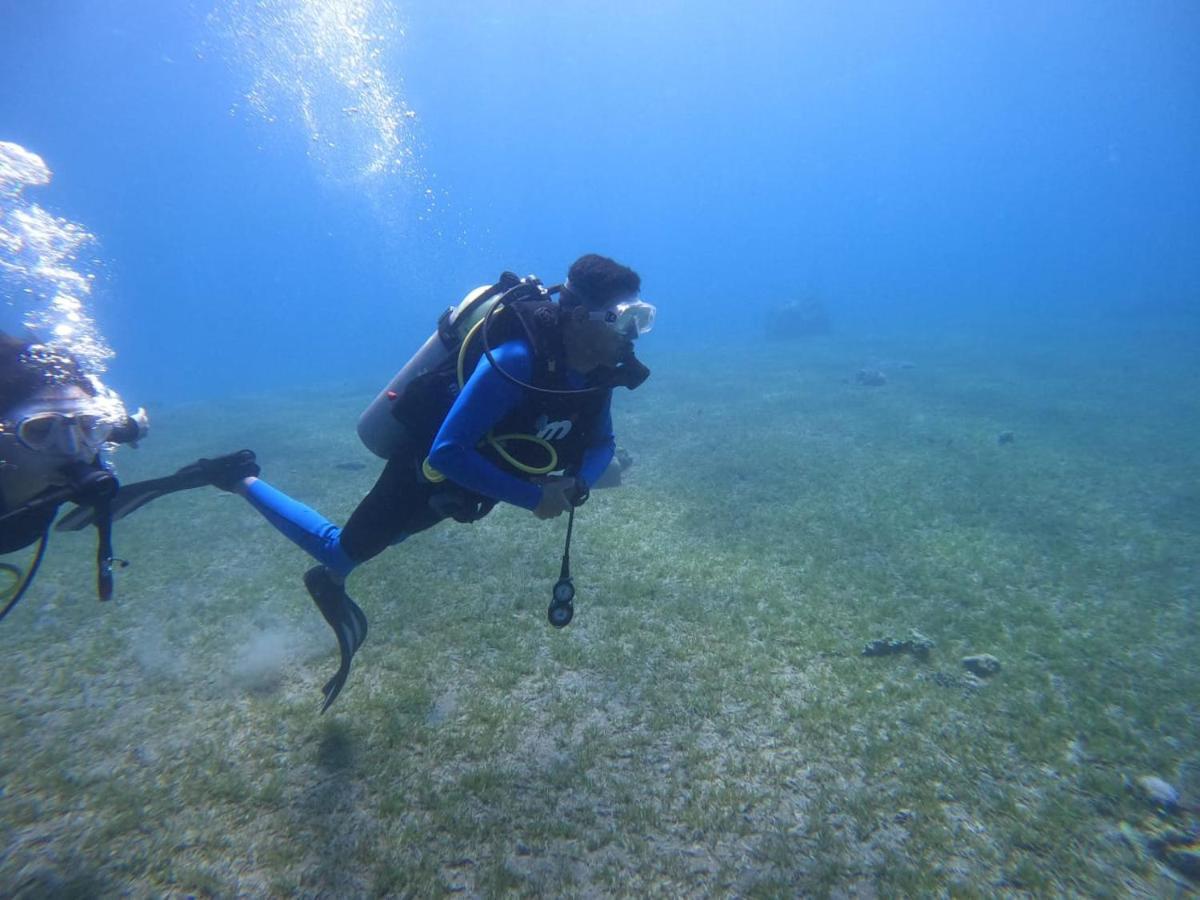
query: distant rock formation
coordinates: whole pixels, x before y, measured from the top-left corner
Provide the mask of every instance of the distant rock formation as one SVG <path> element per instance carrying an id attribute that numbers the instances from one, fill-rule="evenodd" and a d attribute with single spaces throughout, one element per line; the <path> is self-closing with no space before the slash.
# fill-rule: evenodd
<path id="1" fill-rule="evenodd" d="M 768 308 L 766 316 L 766 336 L 770 339 L 788 339 L 826 334 L 831 330 L 828 316 L 823 303 L 814 297 L 783 302 Z"/>

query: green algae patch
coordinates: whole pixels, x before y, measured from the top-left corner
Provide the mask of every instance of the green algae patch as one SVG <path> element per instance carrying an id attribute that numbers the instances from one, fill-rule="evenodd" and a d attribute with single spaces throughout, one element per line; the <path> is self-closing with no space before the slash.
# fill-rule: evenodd
<path id="1" fill-rule="evenodd" d="M 134 564 L 120 574 L 117 601 L 100 607 L 91 596 L 91 535 L 56 535 L 37 585 L 1 631 L 0 828 L 7 837 L 0 882 L 24 893 L 230 896 L 495 895 L 1099 895 L 1164 891 L 1166 858 L 1195 853 L 1188 810 L 1162 827 L 1128 778 L 1151 771 L 1178 781 L 1185 803 L 1195 803 L 1197 667 L 1195 445 L 1200 413 L 1170 354 L 1144 361 L 1130 347 L 990 346 L 961 342 L 823 340 L 757 349 L 753 372 L 706 355 L 655 351 L 653 380 L 615 401 L 618 438 L 634 459 L 616 490 L 597 490 L 579 514 L 572 554 L 577 616 L 560 632 L 545 622 L 565 525 L 502 508 L 475 526 L 444 525 L 411 539 L 353 575 L 348 585 L 372 626 L 339 702 L 320 717 L 320 686 L 337 665 L 333 640 L 299 580 L 309 562 L 238 498 L 208 490 L 165 498 L 117 525 L 117 549 Z M 195 457 L 253 446 L 271 483 L 343 522 L 382 466 L 358 445 L 350 426 L 371 385 L 294 392 L 158 412 L 152 443 L 119 457 L 124 478 L 150 477 Z M 854 372 L 887 357 L 914 361 L 876 386 L 857 382 Z M 918 633 L 923 651 L 862 655 L 872 640 L 912 641 Z M 974 678 L 959 661 L 984 654 L 999 662 L 991 678 Z"/>

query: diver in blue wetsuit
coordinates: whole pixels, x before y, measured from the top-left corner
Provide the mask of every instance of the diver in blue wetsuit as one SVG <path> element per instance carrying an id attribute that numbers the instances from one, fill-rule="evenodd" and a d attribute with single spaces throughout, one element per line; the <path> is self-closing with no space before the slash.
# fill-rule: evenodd
<path id="1" fill-rule="evenodd" d="M 614 441 L 610 407 L 613 386 L 637 387 L 650 372 L 633 355 L 633 341 L 652 327 L 655 308 L 639 299 L 640 278 L 632 269 L 592 253 L 574 262 L 564 285 L 546 290 L 536 281 L 506 274 L 497 285 L 479 289 L 443 317 L 438 332 L 364 415 L 359 434 L 388 461 L 379 479 L 342 528 L 254 476 L 233 485 L 277 529 L 321 563 L 305 573 L 305 586 L 337 637 L 342 660 L 338 671 L 324 687 L 324 712 L 337 696 L 348 676 L 351 658 L 367 636 L 367 618 L 345 591 L 344 581 L 353 570 L 388 547 L 447 518 L 466 523 L 481 519 L 499 501 L 523 507 L 542 520 L 557 517 L 582 501 L 614 457 Z M 467 335 L 453 330 L 473 323 Z"/>

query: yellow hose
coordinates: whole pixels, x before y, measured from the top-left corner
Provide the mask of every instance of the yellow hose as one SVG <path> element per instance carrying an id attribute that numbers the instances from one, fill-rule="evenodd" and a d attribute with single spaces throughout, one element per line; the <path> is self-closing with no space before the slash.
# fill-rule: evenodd
<path id="1" fill-rule="evenodd" d="M 516 433 L 494 436 L 490 434 L 485 439 L 503 459 L 518 470 L 530 475 L 542 475 L 556 470 L 558 461 L 556 449 L 547 441 L 537 435 Z M 548 461 L 545 465 L 538 467 L 528 465 L 521 462 L 507 452 L 500 442 L 519 440 L 527 441 L 538 444 L 546 450 L 548 455 Z"/>
<path id="2" fill-rule="evenodd" d="M 554 471 L 558 466 L 557 450 L 546 440 L 536 435 L 515 433 L 495 436 L 490 430 L 482 443 L 488 443 L 502 459 L 519 471 L 532 475 L 542 475 Z M 520 440 L 535 443 L 547 450 L 548 462 L 542 466 L 530 466 L 518 460 L 508 452 L 501 442 Z M 466 355 L 468 346 L 487 320 L 488 315 L 502 311 L 502 305 L 498 305 L 495 309 L 480 319 L 468 332 L 462 343 L 458 354 L 456 372 L 460 392 L 465 384 L 464 372 Z M 432 483 L 438 483 L 445 480 L 445 476 L 434 468 L 427 457 L 422 464 L 422 472 L 426 479 Z"/>
<path id="3" fill-rule="evenodd" d="M 23 576 L 22 571 L 18 567 L 8 563 L 0 563 L 0 572 L 1 572 L 11 577 L 12 582 L 0 588 L 0 603 L 6 602 L 14 596 L 21 585 Z"/>

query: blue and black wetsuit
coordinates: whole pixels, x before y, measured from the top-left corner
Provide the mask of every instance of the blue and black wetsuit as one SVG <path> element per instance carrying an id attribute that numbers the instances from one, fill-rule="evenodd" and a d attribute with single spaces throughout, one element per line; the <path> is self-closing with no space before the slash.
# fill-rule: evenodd
<path id="1" fill-rule="evenodd" d="M 342 576 L 390 546 L 462 510 L 473 512 L 460 518 L 465 521 L 480 517 L 498 500 L 533 510 L 541 500 L 541 489 L 498 456 L 484 441 L 485 434 L 535 434 L 555 446 L 560 466 L 588 486 L 594 484 L 612 460 L 614 445 L 610 410 L 611 390 L 571 395 L 546 394 L 521 387 L 498 373 L 487 359 L 482 357 L 441 423 L 431 445 L 412 443 L 390 458 L 378 480 L 342 529 L 258 479 L 246 493 L 251 503 L 287 537 L 323 564 Z M 528 341 L 516 337 L 493 349 L 493 357 L 504 372 L 523 382 L 536 384 L 534 353 Z M 522 462 L 541 463 L 546 450 L 528 442 L 512 442 L 506 449 Z M 571 390 L 586 387 L 584 376 L 567 369 L 552 386 Z M 431 483 L 421 471 L 427 455 L 431 466 L 447 477 L 445 482 Z"/>

